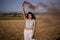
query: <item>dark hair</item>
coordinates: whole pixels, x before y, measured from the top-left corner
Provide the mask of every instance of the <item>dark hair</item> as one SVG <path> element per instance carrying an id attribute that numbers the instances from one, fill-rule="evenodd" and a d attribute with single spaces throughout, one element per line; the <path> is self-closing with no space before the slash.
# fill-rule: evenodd
<path id="1" fill-rule="evenodd" d="M 28 15 L 31 14 L 32 15 L 32 19 L 36 19 L 35 15 L 31 12 L 28 12 L 26 16 L 27 19 L 29 19 Z"/>

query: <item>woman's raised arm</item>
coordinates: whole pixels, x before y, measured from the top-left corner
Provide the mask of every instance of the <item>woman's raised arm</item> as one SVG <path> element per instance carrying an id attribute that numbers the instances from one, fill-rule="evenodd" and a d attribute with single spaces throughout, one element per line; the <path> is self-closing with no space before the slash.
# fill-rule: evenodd
<path id="1" fill-rule="evenodd" d="M 24 20 L 26 19 L 26 16 L 24 8 L 24 4 L 23 2 L 22 9 Z"/>

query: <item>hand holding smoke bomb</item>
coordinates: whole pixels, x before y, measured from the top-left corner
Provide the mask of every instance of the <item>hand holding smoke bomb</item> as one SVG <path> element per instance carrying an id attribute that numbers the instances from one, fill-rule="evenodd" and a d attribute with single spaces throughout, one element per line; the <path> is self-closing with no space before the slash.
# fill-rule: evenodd
<path id="1" fill-rule="evenodd" d="M 27 5 L 30 9 L 35 10 L 36 7 L 30 3 L 25 0 L 24 0 L 23 5 L 21 6 L 23 6 Z"/>

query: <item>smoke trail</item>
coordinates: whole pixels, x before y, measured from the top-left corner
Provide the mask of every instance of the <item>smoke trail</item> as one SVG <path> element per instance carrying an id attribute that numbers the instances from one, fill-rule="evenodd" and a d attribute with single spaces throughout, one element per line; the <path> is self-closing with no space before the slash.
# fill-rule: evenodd
<path id="1" fill-rule="evenodd" d="M 47 8 L 49 6 L 43 3 L 40 3 L 40 2 L 35 5 L 32 4 L 27 2 L 28 5 L 29 3 L 29 6 L 28 7 L 33 10 L 34 10 L 41 6 L 44 8 Z"/>
<path id="2" fill-rule="evenodd" d="M 35 5 L 32 4 L 26 1 L 24 1 L 23 6 L 24 4 L 27 5 L 30 9 L 34 10 L 38 8 L 40 6 L 45 7 L 43 8 L 47 8 L 49 6 L 43 3 L 40 3 L 40 2 Z"/>

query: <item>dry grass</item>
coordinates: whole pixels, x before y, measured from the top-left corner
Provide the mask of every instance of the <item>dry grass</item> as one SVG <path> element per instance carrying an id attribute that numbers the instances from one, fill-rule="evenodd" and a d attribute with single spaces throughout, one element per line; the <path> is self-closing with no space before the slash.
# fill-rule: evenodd
<path id="1" fill-rule="evenodd" d="M 60 30 L 59 32 L 60 28 L 60 18 L 59 20 L 60 16 L 56 16 L 55 14 L 55 16 L 47 15 L 38 15 L 36 16 L 37 18 L 37 25 L 35 34 L 36 38 L 36 40 L 56 40 L 54 39 L 60 35 Z M 23 40 L 23 34 L 24 24 L 24 20 L 0 20 L 0 40 Z"/>

